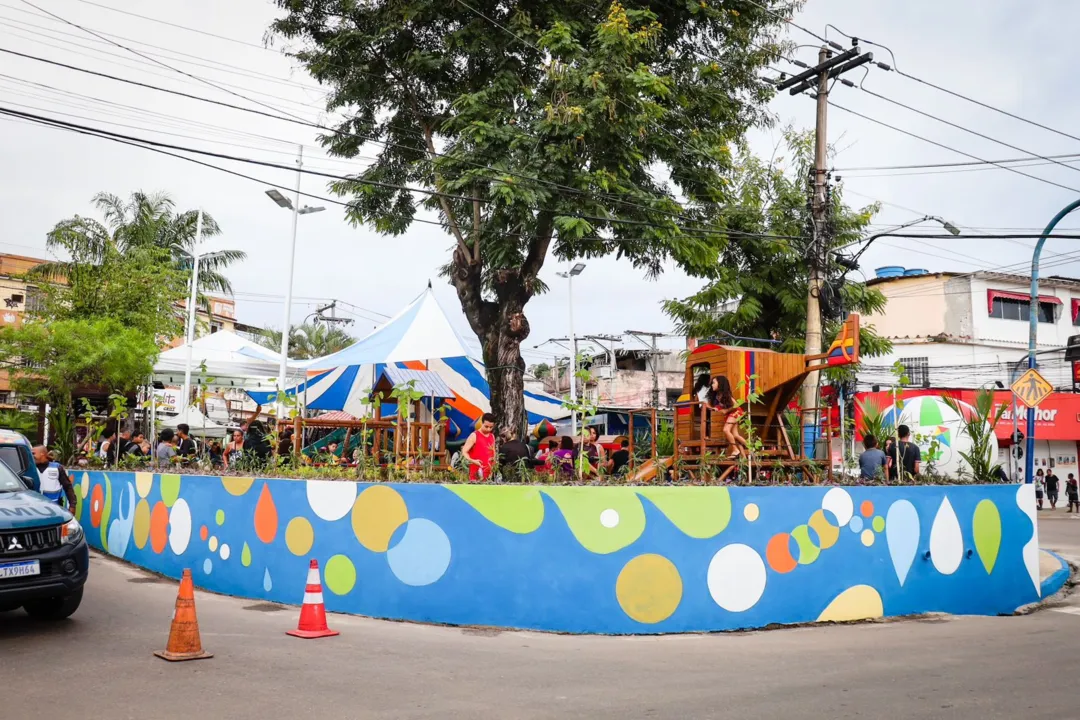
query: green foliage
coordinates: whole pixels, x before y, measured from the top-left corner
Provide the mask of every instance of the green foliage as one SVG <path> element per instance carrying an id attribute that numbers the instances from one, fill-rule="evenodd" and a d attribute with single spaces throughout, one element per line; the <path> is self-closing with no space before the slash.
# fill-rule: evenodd
<path id="1" fill-rule="evenodd" d="M 805 319 L 810 267 L 806 259 L 811 247 L 808 239 L 811 222 L 805 182 L 812 164 L 812 133 L 786 130 L 785 139 L 791 159 L 787 173 L 783 167 L 784 158 L 775 157 L 767 163 L 742 148 L 735 161 L 733 195 L 738 205 L 725 217 L 733 231 L 788 237 L 772 239 L 753 236 L 732 236 L 718 248 L 719 263 L 714 253 L 704 264 L 683 264 L 688 273 L 707 281 L 703 289 L 684 299 L 666 301 L 664 308 L 682 333 L 698 338 L 733 336 L 780 339 L 778 351 L 802 353 L 805 346 Z M 842 323 L 841 311 L 867 314 L 881 311 L 887 302 L 882 294 L 858 281 L 829 281 L 821 294 L 825 346 L 834 339 Z M 875 204 L 855 211 L 842 202 L 842 185 L 833 187 L 829 218 L 832 249 L 860 240 L 878 208 Z M 890 351 L 891 343 L 864 323 L 860 333 L 860 353 L 869 357 Z M 846 271 L 831 261 L 826 277 L 839 278 Z"/>
<path id="2" fill-rule="evenodd" d="M 54 405 L 69 407 L 72 393 L 77 387 L 86 385 L 101 386 L 123 393 L 132 391 L 150 375 L 159 350 L 154 338 L 140 329 L 123 325 L 118 319 L 100 318 L 86 320 L 66 319 L 47 323 L 33 322 L 19 328 L 11 327 L 0 329 L 0 357 L 21 358 L 23 363 L 13 363 L 8 366 L 13 388 L 19 393 L 52 400 Z"/>
<path id="3" fill-rule="evenodd" d="M 487 368 L 525 368 L 519 348 L 530 332 L 524 306 L 545 287 L 538 275 L 549 255 L 562 260 L 616 254 L 647 274 L 656 274 L 672 259 L 697 266 L 714 263 L 723 234 L 714 221 L 715 207 L 737 200 L 730 191 L 731 146 L 751 125 L 768 122 L 765 104 L 774 91 L 760 73 L 780 52 L 774 37 L 794 3 L 741 3 L 738 12 L 713 2 L 650 3 L 651 8 L 625 8 L 617 2 L 583 3 L 475 0 L 466 3 L 423 0 L 276 0 L 285 14 L 271 28 L 298 49 L 294 56 L 328 91 L 327 110 L 344 120 L 320 139 L 332 155 L 349 158 L 375 151 L 378 158 L 353 178 L 332 183 L 333 192 L 349 198 L 348 219 L 391 235 L 405 234 L 419 210 L 436 211 L 454 243 L 445 271 L 481 344 Z M 491 372 L 493 409 L 504 429 L 524 426 L 522 372 Z"/>
<path id="4" fill-rule="evenodd" d="M 959 453 L 966 463 L 974 481 L 980 483 L 998 482 L 997 472 L 1001 465 L 995 462 L 994 451 L 996 446 L 995 437 L 995 429 L 1007 406 L 1003 403 L 994 409 L 994 391 L 983 388 L 975 392 L 974 413 L 966 415 L 955 398 L 942 394 L 942 399 L 962 420 L 961 433 L 967 435 L 971 442 L 970 451 Z"/>
<path id="5" fill-rule="evenodd" d="M 656 443 L 656 451 L 658 457 L 669 457 L 673 456 L 674 452 L 675 439 L 674 426 L 673 422 L 661 422 L 657 430 Z"/>
<path id="6" fill-rule="evenodd" d="M 52 407 L 48 416 L 51 436 L 53 436 L 52 448 L 60 462 L 66 464 L 74 460 L 76 452 L 76 426 L 70 408 L 64 407 Z"/>
<path id="7" fill-rule="evenodd" d="M 861 420 L 859 431 L 864 438 L 868 435 L 872 435 L 879 443 L 879 447 L 883 447 L 886 439 L 893 436 L 896 431 L 894 423 L 887 419 L 887 415 L 883 408 L 874 400 L 862 401 L 856 398 L 855 402 L 861 414 Z"/>
<path id="8" fill-rule="evenodd" d="M 27 436 L 33 443 L 37 437 L 38 427 L 38 422 L 37 417 L 32 414 L 16 410 L 6 409 L 0 411 L 0 428 L 16 431 Z"/>
<path id="9" fill-rule="evenodd" d="M 291 326 L 289 337 L 289 357 L 293 359 L 310 359 L 322 357 L 342 350 L 355 342 L 355 338 L 339 328 L 324 324 L 312 323 Z M 258 344 L 280 353 L 282 336 L 281 330 L 265 329 L 257 339 Z"/>

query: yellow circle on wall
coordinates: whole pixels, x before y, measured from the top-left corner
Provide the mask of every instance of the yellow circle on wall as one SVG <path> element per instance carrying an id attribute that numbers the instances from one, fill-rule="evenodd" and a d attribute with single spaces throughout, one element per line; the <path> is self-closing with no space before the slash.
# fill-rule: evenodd
<path id="1" fill-rule="evenodd" d="M 361 492 L 354 503 L 351 515 L 351 522 L 355 535 L 362 546 L 374 552 L 385 552 L 395 531 L 408 520 L 408 511 L 405 502 L 398 492 L 391 488 L 383 485 L 376 485 Z"/>
<path id="2" fill-rule="evenodd" d="M 299 556 L 306 555 L 310 550 L 313 545 L 314 539 L 314 532 L 311 524 L 305 517 L 295 517 L 288 524 L 285 535 L 286 544 L 289 550 L 295 555 Z"/>
<path id="3" fill-rule="evenodd" d="M 150 531 L 150 521 L 151 513 L 149 504 L 146 499 L 141 499 L 136 505 L 134 517 L 133 537 L 136 547 L 141 550 L 146 546 Z"/>
<path id="4" fill-rule="evenodd" d="M 861 541 L 865 546 L 869 547 L 873 545 L 875 541 L 875 535 L 873 531 L 869 529 L 864 529 L 860 535 Z"/>
<path id="5" fill-rule="evenodd" d="M 671 616 L 680 604 L 683 587 L 679 572 L 672 562 L 663 556 L 652 554 L 643 554 L 632 559 L 625 565 L 618 577 L 616 585 L 616 593 L 619 604 L 628 616 L 640 623 L 652 624 L 660 622 Z"/>
<path id="6" fill-rule="evenodd" d="M 750 522 L 756 521 L 760 515 L 759 507 L 753 503 L 749 503 L 744 508 L 743 514 L 745 519 Z"/>

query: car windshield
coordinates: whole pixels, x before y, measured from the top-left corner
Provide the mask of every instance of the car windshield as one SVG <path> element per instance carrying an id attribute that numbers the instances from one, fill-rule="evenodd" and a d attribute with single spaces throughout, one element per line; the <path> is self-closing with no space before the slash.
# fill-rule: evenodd
<path id="1" fill-rule="evenodd" d="M 0 492 L 8 492 L 21 491 L 26 489 L 25 485 L 15 472 L 10 469 L 7 464 L 0 462 Z"/>

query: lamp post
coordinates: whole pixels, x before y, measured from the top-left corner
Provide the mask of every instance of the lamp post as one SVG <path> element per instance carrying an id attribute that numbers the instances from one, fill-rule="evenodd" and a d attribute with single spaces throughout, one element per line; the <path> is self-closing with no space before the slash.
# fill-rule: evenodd
<path id="1" fill-rule="evenodd" d="M 1080 200 L 1076 200 L 1066 206 L 1055 215 L 1043 231 L 1036 243 L 1032 257 L 1031 282 L 1029 304 L 1029 323 L 1028 368 L 1033 369 L 1037 367 L 1036 351 L 1037 347 L 1038 317 L 1039 304 L 1038 297 L 1039 268 L 1042 249 L 1047 238 L 1062 219 L 1080 206 Z M 1026 427 L 1027 431 L 1025 467 L 1025 483 L 1033 482 L 1035 441 L 1035 427 L 1036 413 L 1035 408 L 1028 408 L 1026 414 Z"/>
<path id="2" fill-rule="evenodd" d="M 290 247 L 288 257 L 288 267 L 281 347 L 281 356 L 278 381 L 279 398 L 276 404 L 276 415 L 279 422 L 283 419 L 283 404 L 280 397 L 287 389 L 286 381 L 291 312 L 298 220 L 299 216 L 324 211 L 324 207 L 300 206 L 300 188 L 302 173 L 302 146 L 300 146 L 297 162 L 297 175 L 293 201 L 289 200 L 276 189 L 267 190 L 266 194 L 280 207 L 292 211 L 292 227 Z"/>
<path id="3" fill-rule="evenodd" d="M 957 237 L 961 232 L 958 227 L 941 217 L 928 215 L 906 223 L 901 224 L 889 230 L 872 235 L 864 241 L 860 241 L 846 245 L 838 249 L 843 249 L 859 242 L 865 242 L 862 248 L 853 256 L 849 262 L 857 268 L 857 261 L 875 240 L 881 237 L 889 235 L 897 231 L 923 222 L 932 221 L 936 222 L 942 225 L 946 231 Z M 847 267 L 847 262 L 843 263 Z"/>
<path id="4" fill-rule="evenodd" d="M 581 274 L 585 267 L 585 263 L 577 263 L 566 272 L 557 273 L 558 277 L 568 279 L 568 299 L 569 333 L 572 354 L 570 381 L 570 400 L 572 405 L 576 405 L 577 398 L 576 377 L 578 365 L 577 352 L 577 345 L 574 328 L 573 313 L 573 278 Z M 575 409 L 571 415 L 571 433 L 576 439 L 577 433 L 577 413 Z"/>

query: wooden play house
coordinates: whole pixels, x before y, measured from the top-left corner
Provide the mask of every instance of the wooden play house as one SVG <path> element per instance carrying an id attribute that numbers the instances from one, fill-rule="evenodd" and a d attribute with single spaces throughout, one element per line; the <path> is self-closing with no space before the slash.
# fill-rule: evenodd
<path id="1" fill-rule="evenodd" d="M 770 349 L 703 344 L 692 351 L 687 360 L 683 392 L 675 407 L 675 424 L 674 465 L 694 476 L 708 464 L 721 468 L 725 476 L 734 470 L 738 463 L 732 458 L 723 430 L 728 413 L 711 408 L 694 394 L 699 378 L 725 376 L 730 383 L 735 406 L 731 412 L 740 411 L 749 419 L 739 422 L 761 442 L 761 450 L 755 454 L 763 464 L 801 465 L 813 461 L 803 456 L 802 442 L 791 442 L 782 414 L 798 396 L 803 381 L 812 371 L 856 363 L 859 359 L 859 316 L 852 313 L 844 323 L 840 333 L 827 352 L 814 355 L 780 353 Z"/>

